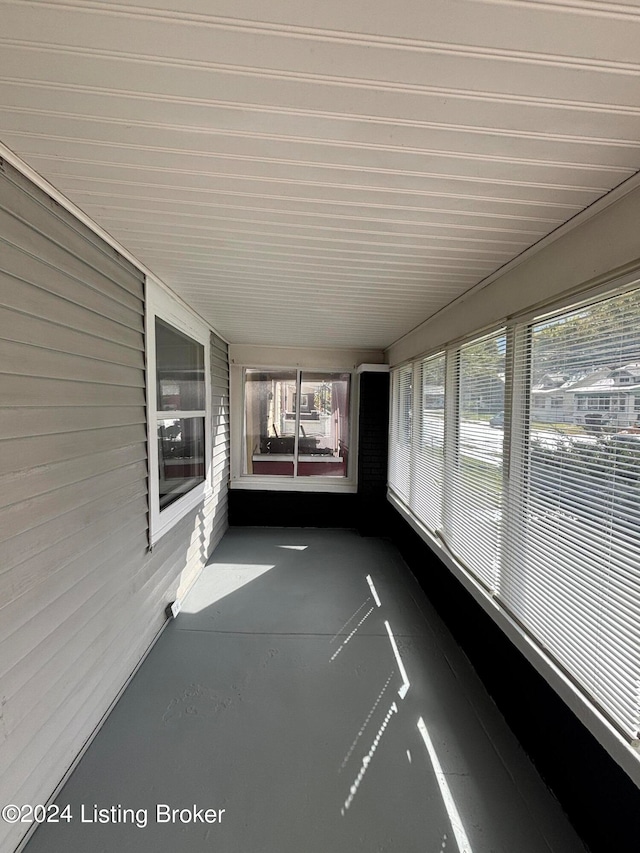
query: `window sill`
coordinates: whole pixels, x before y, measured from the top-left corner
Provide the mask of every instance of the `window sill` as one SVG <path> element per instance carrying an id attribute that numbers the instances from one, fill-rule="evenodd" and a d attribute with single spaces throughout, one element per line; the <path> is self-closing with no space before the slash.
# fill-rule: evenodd
<path id="1" fill-rule="evenodd" d="M 298 462 L 316 462 L 321 463 L 323 462 L 336 463 L 344 461 L 344 457 L 340 456 L 326 455 L 303 454 L 298 457 Z M 293 462 L 294 456 L 283 454 L 253 454 L 252 461 L 260 461 L 264 462 L 273 461 L 286 461 Z"/>
<path id="2" fill-rule="evenodd" d="M 210 492 L 205 483 L 202 483 L 191 491 L 175 502 L 164 509 L 154 521 L 151 530 L 150 543 L 152 547 L 158 544 L 159 540 L 179 523 L 184 516 L 202 504 L 203 504 Z"/>
<path id="3" fill-rule="evenodd" d="M 265 491 L 317 492 L 336 493 L 357 493 L 357 484 L 352 481 L 343 478 L 309 477 L 295 479 L 287 476 L 265 476 L 255 475 L 250 477 L 236 477 L 231 479 L 230 489 Z"/>

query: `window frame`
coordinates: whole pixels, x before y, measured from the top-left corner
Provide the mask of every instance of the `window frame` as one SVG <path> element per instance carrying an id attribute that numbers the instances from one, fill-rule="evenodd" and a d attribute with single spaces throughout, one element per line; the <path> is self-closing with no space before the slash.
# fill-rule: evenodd
<path id="1" fill-rule="evenodd" d="M 332 365 L 324 367 L 319 364 L 310 365 L 272 364 L 267 365 L 260 363 L 231 364 L 230 379 L 232 402 L 232 451 L 230 488 L 247 490 L 352 493 L 357 492 L 359 384 L 359 374 L 353 366 L 343 367 Z M 265 373 L 274 372 L 295 371 L 297 387 L 303 374 L 343 373 L 349 375 L 349 455 L 346 477 L 332 476 L 252 474 L 246 473 L 245 463 L 246 441 L 246 389 L 245 376 L 247 370 L 258 370 Z M 296 440 L 293 459 L 297 458 L 297 444 Z"/>
<path id="2" fill-rule="evenodd" d="M 445 438 L 455 432 L 453 422 L 457 415 L 454 378 L 455 372 L 454 361 L 463 345 L 503 327 L 507 333 L 503 475 L 504 487 L 502 530 L 517 551 L 522 530 L 519 525 L 522 503 L 526 503 L 528 472 L 527 451 L 533 414 L 531 394 L 531 335 L 533 326 L 565 314 L 637 290 L 640 286 L 639 271 L 586 287 L 504 319 L 502 322 L 450 341 L 446 344 L 392 365 L 392 374 L 403 366 L 414 365 L 445 348 L 452 363 L 447 369 L 447 383 Z M 640 784 L 640 740 L 623 731 L 622 718 L 614 718 L 575 676 L 571 674 L 524 626 L 497 594 L 490 594 L 448 546 L 439 531 L 430 529 L 389 481 L 387 492 L 388 500 L 410 526 L 434 551 L 466 589 L 558 693 L 577 716 L 636 782 Z M 508 560 L 501 560 L 502 579 L 507 580 L 512 570 Z M 640 399 L 638 394 L 629 406 L 635 407 Z M 519 372 L 519 381 L 513 381 L 516 368 Z M 450 447 L 451 459 L 455 457 L 455 447 Z M 393 412 L 394 400 L 392 395 L 389 410 Z M 444 500 L 443 512 L 448 508 Z M 616 391 L 611 387 L 609 396 Z"/>
<path id="3" fill-rule="evenodd" d="M 149 544 L 151 548 L 188 513 L 199 505 L 212 494 L 212 408 L 210 362 L 210 328 L 154 281 L 147 278 L 145 308 L 146 376 L 148 459 Z M 204 454 L 205 470 L 204 479 L 181 497 L 161 510 L 159 503 L 159 459 L 157 439 L 158 421 L 167 418 L 167 413 L 157 408 L 156 345 L 156 318 L 185 335 L 204 347 L 205 398 L 204 421 Z M 202 417 L 201 410 L 192 416 Z"/>
<path id="4" fill-rule="evenodd" d="M 555 650 L 547 637 L 540 635 L 541 622 L 537 617 L 524 619 L 513 604 L 515 595 L 522 595 L 522 589 L 508 589 L 508 580 L 515 577 L 520 585 L 526 582 L 527 569 L 532 574 L 532 566 L 538 566 L 544 550 L 541 535 L 528 546 L 533 554 L 532 562 L 520 564 L 513 554 L 521 555 L 526 549 L 514 536 L 503 564 L 503 578 L 507 579 L 499 594 L 499 605 L 515 620 L 539 653 L 547 657 L 573 691 L 577 692 L 590 718 L 589 722 L 599 726 L 603 722 L 608 734 L 614 733 L 617 744 L 622 743 L 637 755 L 640 744 L 637 709 L 635 727 L 632 732 L 628 721 L 629 707 L 620 704 L 613 710 L 625 688 L 623 675 L 596 691 L 584 672 L 598 666 L 602 669 L 621 671 L 620 662 L 624 654 L 608 656 L 599 648 L 591 658 L 580 651 L 569 650 L 581 630 L 586 631 L 602 619 L 606 625 L 606 616 L 618 607 L 622 609 L 636 603 L 633 598 L 625 599 L 626 590 L 610 593 L 611 578 L 617 568 L 622 576 L 627 568 L 624 564 L 598 564 L 597 559 L 591 560 L 592 567 L 585 572 L 582 564 L 580 583 L 575 581 L 566 567 L 572 561 L 556 557 L 564 545 L 570 547 L 580 540 L 580 553 L 587 542 L 586 551 L 593 546 L 593 539 L 571 535 L 572 531 L 558 537 L 552 525 L 548 541 L 560 568 L 550 574 L 552 582 L 569 586 L 561 601 L 568 611 L 570 626 L 566 628 Z M 546 499 L 539 497 L 535 500 L 531 488 L 531 471 L 536 461 L 531 452 L 531 433 L 534 427 L 528 410 L 514 407 L 510 433 L 512 451 L 509 455 L 513 473 L 513 482 L 520 490 L 520 496 L 512 494 L 505 511 L 505 518 L 512 521 L 523 542 L 528 538 L 528 527 L 540 507 L 546 507 Z M 631 286 L 614 287 L 587 297 L 579 304 L 556 305 L 555 310 L 529 314 L 524 321 L 515 323 L 516 331 L 527 338 L 527 345 L 515 354 L 526 371 L 514 388 L 517 395 L 529 397 L 531 392 L 531 376 L 536 350 L 536 327 L 565 319 L 579 309 L 603 304 L 640 290 L 640 281 L 636 275 Z M 576 405 L 575 412 L 605 412 L 614 415 L 629 409 L 619 399 L 625 394 L 615 390 L 615 386 L 602 391 L 583 394 L 584 406 Z M 609 530 L 613 516 L 608 506 L 602 520 L 591 512 L 594 498 L 582 504 L 581 518 L 573 517 L 571 522 L 579 522 L 583 529 L 597 529 L 600 521 L 603 535 Z M 589 583 L 600 590 L 601 599 L 598 605 L 597 617 L 589 612 L 583 601 L 582 590 Z M 609 486 L 615 490 L 615 468 L 612 476 L 598 483 L 599 488 Z M 569 475 L 575 477 L 581 466 L 579 462 L 568 465 Z M 548 484 L 555 482 L 557 471 L 552 471 L 546 477 Z M 603 629 L 603 644 L 612 639 Z M 633 537 L 629 536 L 624 543 L 633 548 Z M 588 407 L 589 401 L 597 401 L 597 408 Z M 534 503 L 533 514 L 529 514 L 529 502 Z M 572 513 L 569 501 L 567 512 Z"/>
<path id="5" fill-rule="evenodd" d="M 448 380 L 449 420 L 445 425 L 445 433 L 447 440 L 443 462 L 444 474 L 443 502 L 444 506 L 442 531 L 437 532 L 460 562 L 486 590 L 489 596 L 494 596 L 498 588 L 501 568 L 502 522 L 496 522 L 495 542 L 478 535 L 475 542 L 468 535 L 469 519 L 478 512 L 486 513 L 488 508 L 482 498 L 471 499 L 469 488 L 462 488 L 464 466 L 469 460 L 469 447 L 475 444 L 462 432 L 468 413 L 463 404 L 465 387 L 468 381 L 464 375 L 465 360 L 468 352 L 478 346 L 494 341 L 498 350 L 498 340 L 504 339 L 504 366 L 505 378 L 501 410 L 506 413 L 506 385 L 508 328 L 503 325 L 487 333 L 475 336 L 448 350 L 451 373 Z M 502 449 L 500 455 L 500 469 L 497 512 L 504 518 L 505 480 L 505 429 L 503 425 Z M 482 564 L 480 542 L 490 547 L 495 546 L 491 564 Z M 488 379 L 493 377 L 489 374 L 481 378 L 481 389 Z M 484 450 L 482 438 L 479 449 Z"/>

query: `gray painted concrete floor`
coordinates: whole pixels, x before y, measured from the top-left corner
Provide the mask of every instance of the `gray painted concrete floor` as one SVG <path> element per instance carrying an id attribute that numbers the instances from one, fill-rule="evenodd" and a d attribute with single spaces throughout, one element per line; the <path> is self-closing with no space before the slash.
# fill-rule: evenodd
<path id="1" fill-rule="evenodd" d="M 347 531 L 304 529 L 231 529 L 185 601 L 179 617 L 167 627 L 60 794 L 57 803 L 70 806 L 72 821 L 41 826 L 28 844 L 26 853 L 176 853 L 357 853 L 584 853 L 584 848 L 461 655 L 391 544 Z M 186 812 L 167 823 L 158 819 L 157 804 L 177 809 L 216 809 L 216 823 L 187 820 Z M 106 823 L 94 822 L 94 808 L 105 810 Z"/>

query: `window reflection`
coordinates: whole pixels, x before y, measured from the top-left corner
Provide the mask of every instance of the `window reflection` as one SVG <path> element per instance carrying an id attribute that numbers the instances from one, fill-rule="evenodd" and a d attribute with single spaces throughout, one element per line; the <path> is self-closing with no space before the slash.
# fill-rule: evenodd
<path id="1" fill-rule="evenodd" d="M 265 371 L 248 368 L 245 373 L 245 397 L 246 473 L 251 474 L 263 474 L 292 476 L 346 476 L 349 446 L 349 374 L 288 371 Z"/>
<path id="2" fill-rule="evenodd" d="M 156 317 L 156 362 L 157 384 L 157 411 L 185 411 L 204 410 L 205 404 L 204 347 Z"/>
<path id="3" fill-rule="evenodd" d="M 204 346 L 156 317 L 155 325 L 156 339 L 156 357 L 158 458 L 159 478 L 159 505 L 161 510 L 168 506 L 205 480 L 205 420 L 206 394 L 205 387 Z M 173 417 L 162 417 L 163 413 L 173 412 Z"/>
<path id="4" fill-rule="evenodd" d="M 159 419 L 158 425 L 159 489 L 161 510 L 168 506 L 205 479 L 204 450 L 204 418 L 189 418 L 175 419 Z"/>
<path id="5" fill-rule="evenodd" d="M 346 476 L 349 445 L 349 374 L 343 373 L 320 374 L 303 372 L 301 377 L 300 408 L 300 433 L 298 441 L 298 476 Z"/>
<path id="6" fill-rule="evenodd" d="M 247 370 L 245 376 L 246 436 L 246 468 L 248 473 L 293 476 L 294 467 L 296 384 L 297 378 L 296 371 L 267 372 L 256 370 Z"/>

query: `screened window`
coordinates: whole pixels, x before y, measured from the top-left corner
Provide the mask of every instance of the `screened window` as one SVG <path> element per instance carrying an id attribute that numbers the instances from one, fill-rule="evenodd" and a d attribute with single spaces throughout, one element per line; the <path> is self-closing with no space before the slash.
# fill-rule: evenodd
<path id="1" fill-rule="evenodd" d="M 270 371 L 247 369 L 245 375 L 245 474 L 291 477 L 346 477 L 348 471 L 350 436 L 350 374 L 344 373 L 302 371 L 298 370 Z"/>

